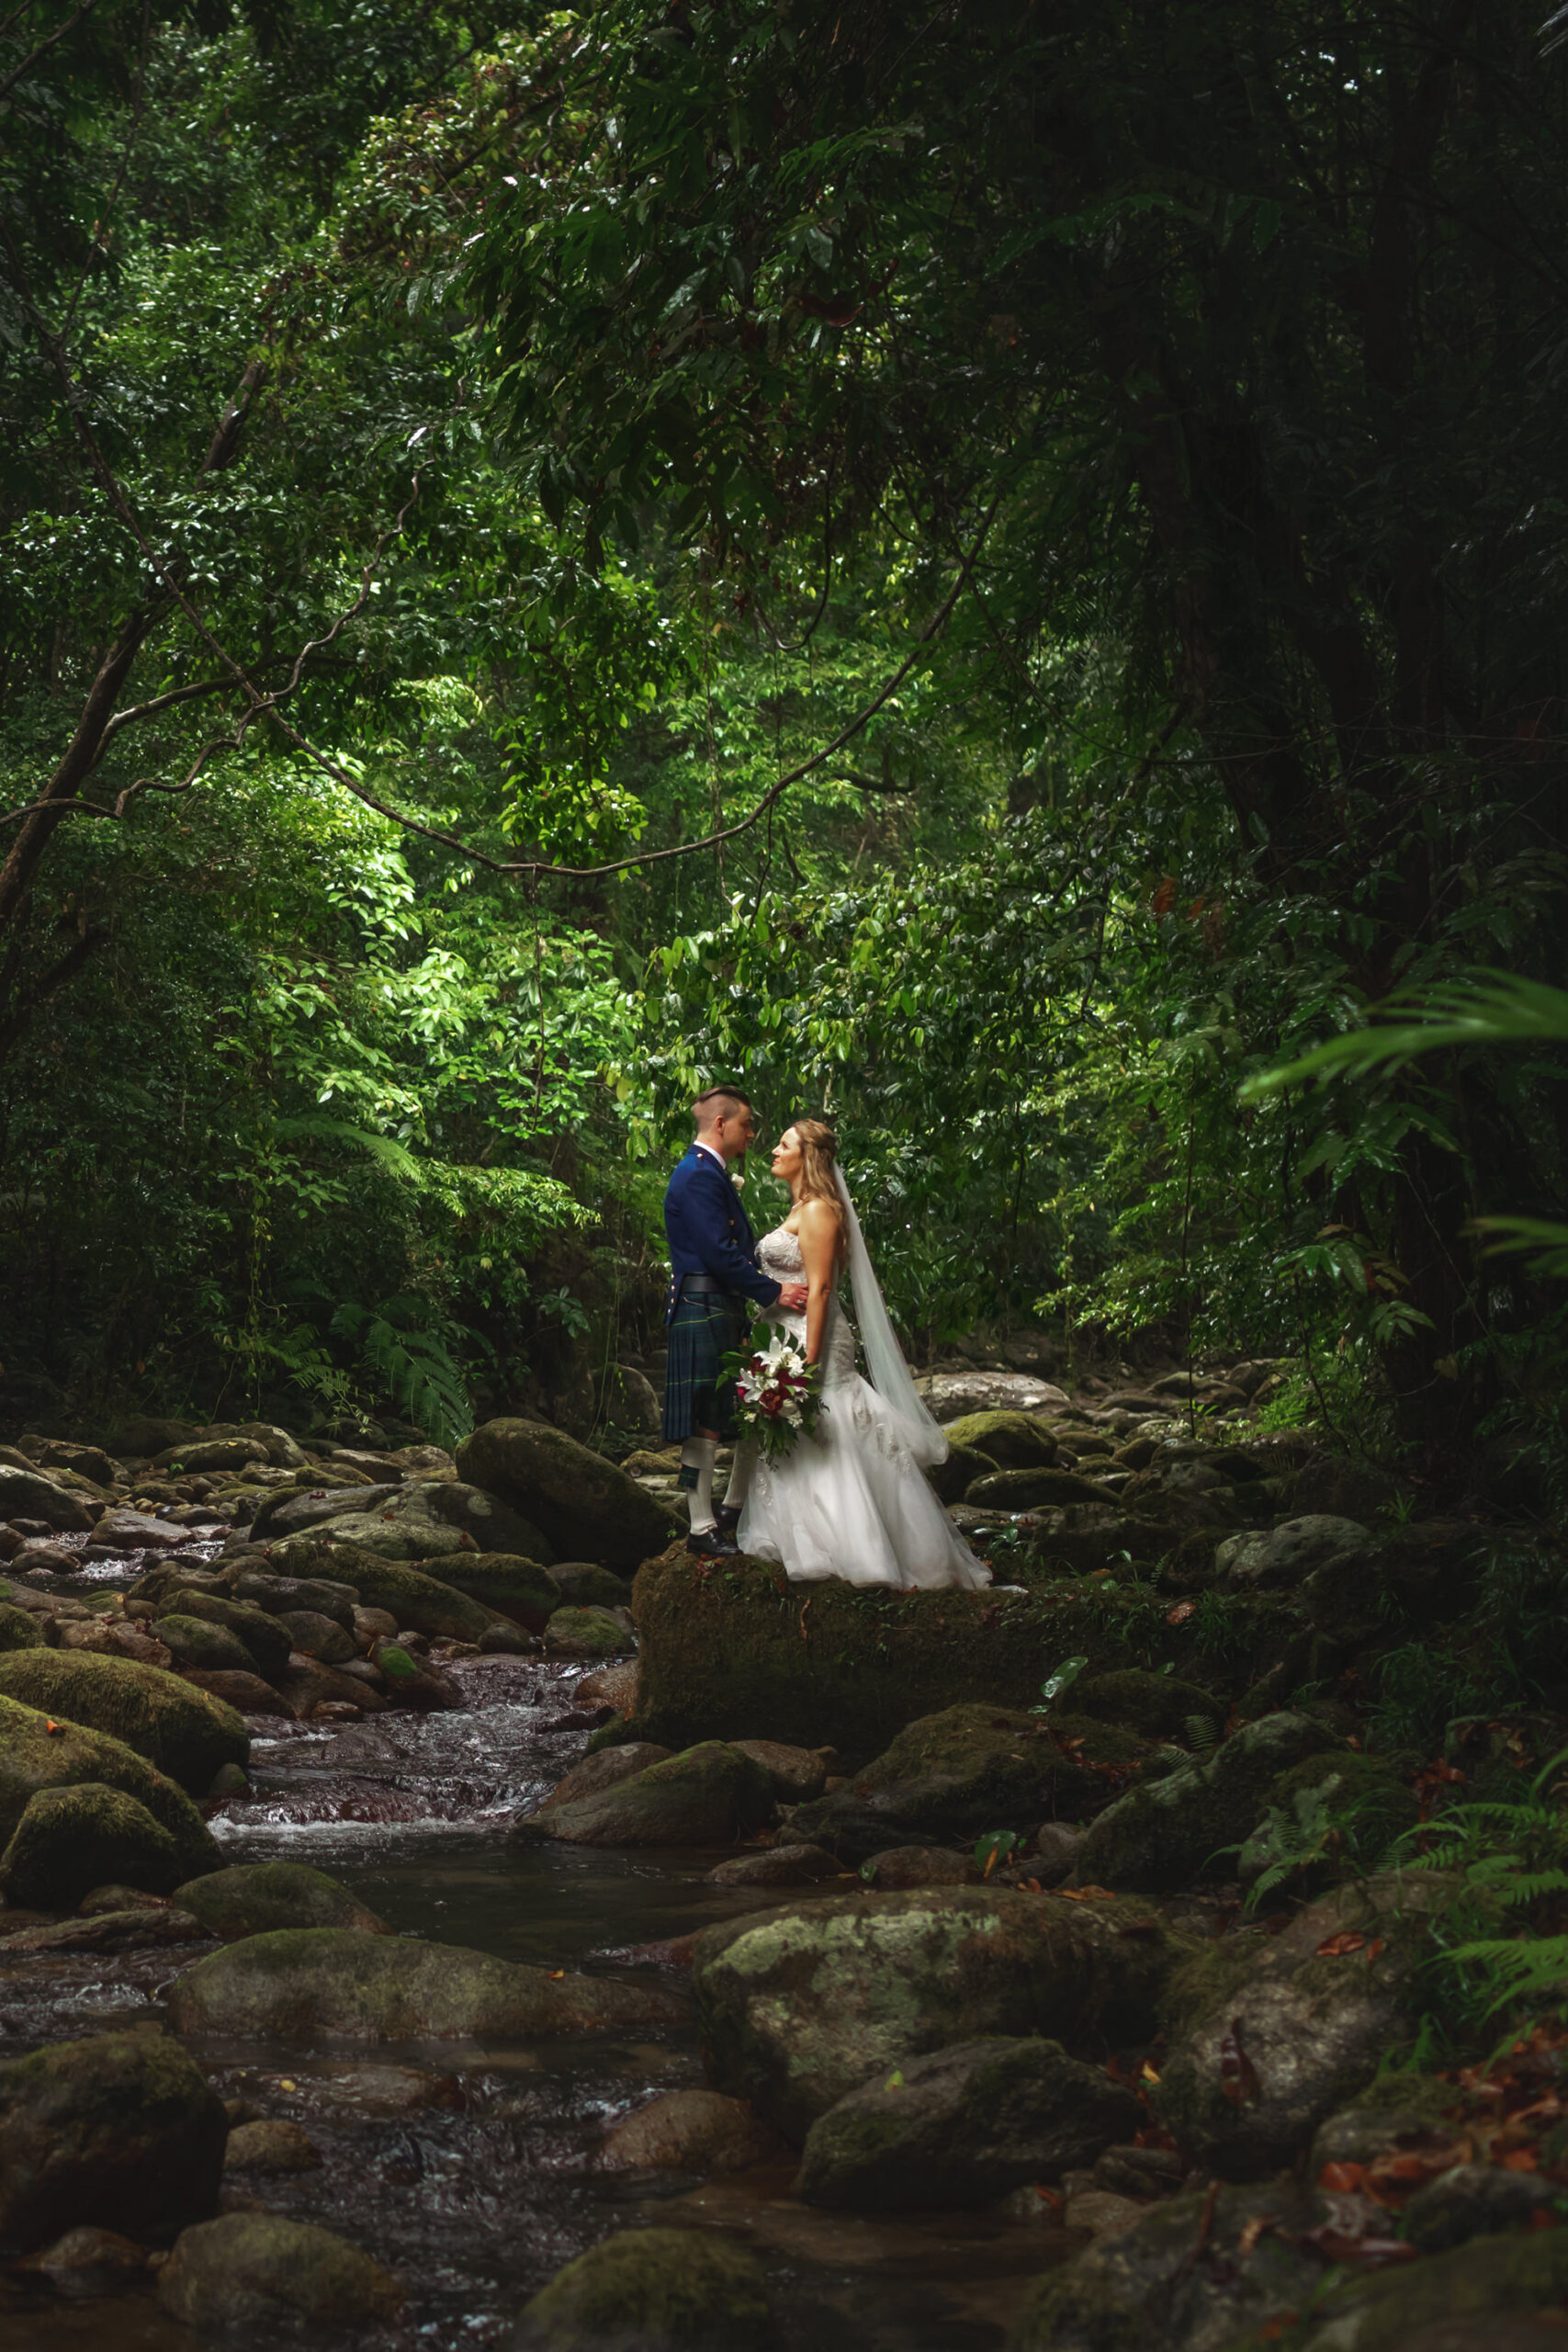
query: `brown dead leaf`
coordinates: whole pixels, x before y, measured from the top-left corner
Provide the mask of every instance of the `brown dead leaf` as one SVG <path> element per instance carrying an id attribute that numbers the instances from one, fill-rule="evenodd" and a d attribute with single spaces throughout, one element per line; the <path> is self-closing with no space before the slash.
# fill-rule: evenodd
<path id="1" fill-rule="evenodd" d="M 1316 1949 L 1315 1957 L 1337 1957 L 1345 1956 L 1364 1950 L 1367 1939 L 1361 1933 L 1352 1930 L 1341 1930 L 1325 1939 Z"/>

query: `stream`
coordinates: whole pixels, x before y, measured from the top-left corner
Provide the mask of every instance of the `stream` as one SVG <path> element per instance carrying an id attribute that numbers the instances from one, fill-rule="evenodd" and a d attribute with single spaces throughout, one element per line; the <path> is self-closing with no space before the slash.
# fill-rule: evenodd
<path id="1" fill-rule="evenodd" d="M 561 2265 L 613 2232 L 647 2223 L 722 2229 L 744 2236 L 768 2265 L 788 2352 L 998 2352 L 1030 2279 L 1080 2247 L 1077 2233 L 987 2211 L 867 2219 L 816 2211 L 789 2199 L 793 2165 L 702 2180 L 693 2174 L 598 2174 L 592 2160 L 606 2129 L 658 2094 L 703 2081 L 694 2030 L 649 2042 L 345 2044 L 306 2051 L 193 2040 L 191 2049 L 221 2096 L 300 2124 L 322 2155 L 319 2171 L 238 2182 L 224 2194 L 335 2230 L 400 2273 L 410 2300 L 398 2324 L 357 2340 L 370 2352 L 475 2352 L 511 2343 L 521 2306 Z M 253 1724 L 252 1794 L 219 1807 L 211 1825 L 232 1861 L 286 1858 L 319 1866 L 349 1885 L 399 1933 L 481 1950 L 510 1961 L 686 1982 L 656 1948 L 719 1919 L 779 1905 L 778 1893 L 705 1884 L 718 1853 L 505 1846 L 507 1822 L 543 1796 L 581 1756 L 595 1716 L 573 1702 L 586 1668 L 535 1658 L 479 1657 L 448 1666 L 467 1702 L 462 1712 L 383 1713 L 336 1725 Z M 51 1956 L 0 1973 L 0 2051 L 10 2056 L 45 2041 L 110 2030 L 157 2030 L 165 1987 L 196 1953 L 164 1948 L 141 1954 Z M 196 2352 L 200 2337 L 161 2315 L 149 2291 L 71 2304 L 11 2275 L 0 2286 L 0 2352 Z"/>

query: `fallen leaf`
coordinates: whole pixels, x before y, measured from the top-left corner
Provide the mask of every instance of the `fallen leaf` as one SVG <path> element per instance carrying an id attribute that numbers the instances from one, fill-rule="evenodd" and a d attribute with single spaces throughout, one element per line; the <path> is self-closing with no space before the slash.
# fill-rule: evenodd
<path id="1" fill-rule="evenodd" d="M 565 1969 L 549 1972 L 551 1981 L 559 1981 L 563 1979 L 566 1973 Z"/>
<path id="2" fill-rule="evenodd" d="M 1116 1900 L 1113 1891 L 1101 1886 L 1092 1884 L 1080 1888 L 1062 1888 L 1056 1891 L 1063 1899 L 1073 1901 Z"/>
<path id="3" fill-rule="evenodd" d="M 1539 2158 L 1537 2151 L 1529 2146 L 1508 2151 L 1498 2159 L 1501 2168 L 1515 2172 L 1533 2172 L 1539 2169 Z"/>
<path id="4" fill-rule="evenodd" d="M 1320 2170 L 1316 2185 L 1326 2193 L 1346 2193 L 1359 2191 L 1365 2186 L 1367 2176 L 1366 2166 L 1355 2163 L 1337 2161 L 1325 2164 Z"/>
<path id="5" fill-rule="evenodd" d="M 1161 2079 L 1160 2075 L 1146 2059 L 1140 2069 L 1140 2080 L 1156 2086 Z"/>
<path id="6" fill-rule="evenodd" d="M 1364 1949 L 1367 1939 L 1362 1934 L 1352 1930 L 1342 1930 L 1329 1937 L 1317 1947 L 1315 1957 L 1337 1957 L 1348 1955 Z"/>
<path id="7" fill-rule="evenodd" d="M 1366 1962 L 1369 1966 L 1378 1958 L 1385 1948 L 1385 1941 L 1382 1939 L 1374 1939 L 1366 1948 L 1365 1957 Z"/>
<path id="8" fill-rule="evenodd" d="M 1178 1603 L 1166 1613 L 1165 1623 L 1170 1626 L 1179 1626 L 1186 1623 L 1196 1612 L 1196 1600 L 1189 1600 Z"/>

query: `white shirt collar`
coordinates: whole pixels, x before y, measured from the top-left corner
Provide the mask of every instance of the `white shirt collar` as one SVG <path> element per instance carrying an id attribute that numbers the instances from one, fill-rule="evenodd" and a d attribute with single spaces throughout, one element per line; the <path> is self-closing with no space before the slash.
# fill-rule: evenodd
<path id="1" fill-rule="evenodd" d="M 694 1140 L 694 1148 L 703 1153 L 715 1162 L 722 1173 L 728 1174 L 727 1164 L 722 1155 L 702 1141 Z"/>

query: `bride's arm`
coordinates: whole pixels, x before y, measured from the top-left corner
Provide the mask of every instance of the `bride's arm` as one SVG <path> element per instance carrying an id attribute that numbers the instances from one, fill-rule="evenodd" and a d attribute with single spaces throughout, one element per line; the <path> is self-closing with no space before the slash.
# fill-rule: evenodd
<path id="1" fill-rule="evenodd" d="M 819 1359 L 833 1293 L 840 1226 L 827 1202 L 808 1199 L 800 1209 L 797 1234 L 807 1285 L 806 1354 L 808 1363 L 816 1363 Z"/>

